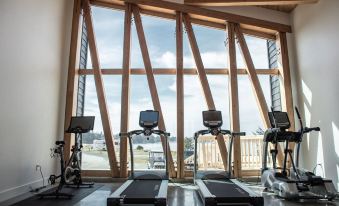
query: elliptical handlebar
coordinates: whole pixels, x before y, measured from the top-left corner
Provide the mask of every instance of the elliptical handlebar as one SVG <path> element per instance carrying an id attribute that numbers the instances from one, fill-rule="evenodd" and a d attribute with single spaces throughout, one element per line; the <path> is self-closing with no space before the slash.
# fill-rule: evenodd
<path id="1" fill-rule="evenodd" d="M 308 133 L 314 131 L 320 131 L 320 127 L 316 127 L 310 128 L 306 127 L 303 129 L 303 133 Z"/>

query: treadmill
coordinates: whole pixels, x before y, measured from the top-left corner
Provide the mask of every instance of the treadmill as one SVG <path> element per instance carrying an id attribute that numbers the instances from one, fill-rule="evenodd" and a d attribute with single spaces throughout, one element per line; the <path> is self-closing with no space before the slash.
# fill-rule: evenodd
<path id="1" fill-rule="evenodd" d="M 232 171 L 231 167 L 233 138 L 237 136 L 244 136 L 245 132 L 233 132 L 221 129 L 222 124 L 223 124 L 221 112 L 214 110 L 211 110 L 202 112 L 204 126 L 208 128 L 207 130 L 200 130 L 194 134 L 195 145 L 194 156 L 194 182 L 198 187 L 198 192 L 201 199 L 205 206 L 230 205 L 247 205 L 260 206 L 264 204 L 263 198 L 240 182 L 232 177 Z M 198 171 L 197 156 L 197 143 L 200 136 L 209 134 L 217 137 L 219 135 L 229 135 L 230 137 L 228 167 L 228 171 Z"/>
<path id="2" fill-rule="evenodd" d="M 168 138 L 170 134 L 164 131 L 153 129 L 158 126 L 159 112 L 151 110 L 140 111 L 139 125 L 144 129 L 140 130 L 136 130 L 126 133 L 120 133 L 120 138 L 127 137 L 129 141 L 131 162 L 131 171 L 129 179 L 121 186 L 107 198 L 107 206 L 129 205 L 140 204 L 146 205 L 167 206 L 168 171 L 168 161 L 167 152 Z M 138 135 L 144 135 L 146 139 L 153 134 L 160 135 L 165 137 L 166 143 L 164 154 L 165 162 L 165 170 L 154 170 L 134 171 L 134 160 L 132 140 L 133 136 Z"/>

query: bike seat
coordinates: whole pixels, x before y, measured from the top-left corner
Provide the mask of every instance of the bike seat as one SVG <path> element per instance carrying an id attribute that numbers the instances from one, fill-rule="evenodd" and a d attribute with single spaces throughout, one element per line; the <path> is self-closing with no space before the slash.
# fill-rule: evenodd
<path id="1" fill-rule="evenodd" d="M 64 141 L 60 140 L 61 141 L 56 141 L 55 144 L 58 145 L 64 145 L 66 143 Z"/>

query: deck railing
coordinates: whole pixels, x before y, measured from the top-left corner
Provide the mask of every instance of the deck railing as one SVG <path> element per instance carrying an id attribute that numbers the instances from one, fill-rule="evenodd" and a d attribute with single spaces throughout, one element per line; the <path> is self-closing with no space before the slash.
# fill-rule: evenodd
<path id="1" fill-rule="evenodd" d="M 242 170 L 250 170 L 252 171 L 261 169 L 262 160 L 263 136 L 257 135 L 248 135 L 250 136 L 241 137 L 241 154 Z M 204 136 L 199 138 L 198 145 L 198 161 L 199 169 L 223 169 L 223 165 L 222 160 L 217 142 L 213 136 Z M 226 135 L 225 140 L 227 147 L 227 151 L 229 151 L 228 144 L 229 146 L 229 139 Z M 193 155 L 184 161 L 188 163 L 193 161 Z"/>

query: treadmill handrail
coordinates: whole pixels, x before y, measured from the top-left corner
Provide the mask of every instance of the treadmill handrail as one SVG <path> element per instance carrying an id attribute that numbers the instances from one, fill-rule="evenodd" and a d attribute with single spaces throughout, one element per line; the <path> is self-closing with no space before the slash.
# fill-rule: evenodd
<path id="1" fill-rule="evenodd" d="M 156 134 L 164 136 L 166 141 L 164 155 L 165 153 L 165 178 L 167 178 L 169 177 L 168 166 L 168 138 L 170 135 L 171 134 L 167 132 L 162 130 L 152 130 L 154 129 L 150 130 L 146 133 L 145 130 L 135 130 L 125 133 L 119 133 L 119 136 L 122 137 L 124 136 L 128 138 L 129 140 L 130 151 L 131 165 L 131 178 L 134 179 L 134 160 L 133 145 L 132 140 L 134 135 L 138 135 L 143 134 L 147 136 L 149 136 L 152 134 Z"/>
<path id="2" fill-rule="evenodd" d="M 244 132 L 231 132 L 230 130 L 226 130 L 220 129 L 217 131 L 219 132 L 218 134 L 214 134 L 213 136 L 217 136 L 220 134 L 225 135 L 229 135 L 230 139 L 229 147 L 228 164 L 228 171 L 229 177 L 227 178 L 231 178 L 232 177 L 231 172 L 231 167 L 232 167 L 231 163 L 232 157 L 232 153 L 233 141 L 234 137 L 239 136 L 244 136 L 247 134 Z M 213 131 L 211 130 L 201 130 L 195 133 L 194 134 L 194 142 L 195 140 L 194 147 L 194 180 L 196 179 L 197 171 L 198 171 L 197 156 L 197 146 L 198 138 L 201 136 L 208 134 L 212 134 Z M 227 172 L 226 170 L 225 172 Z"/>

